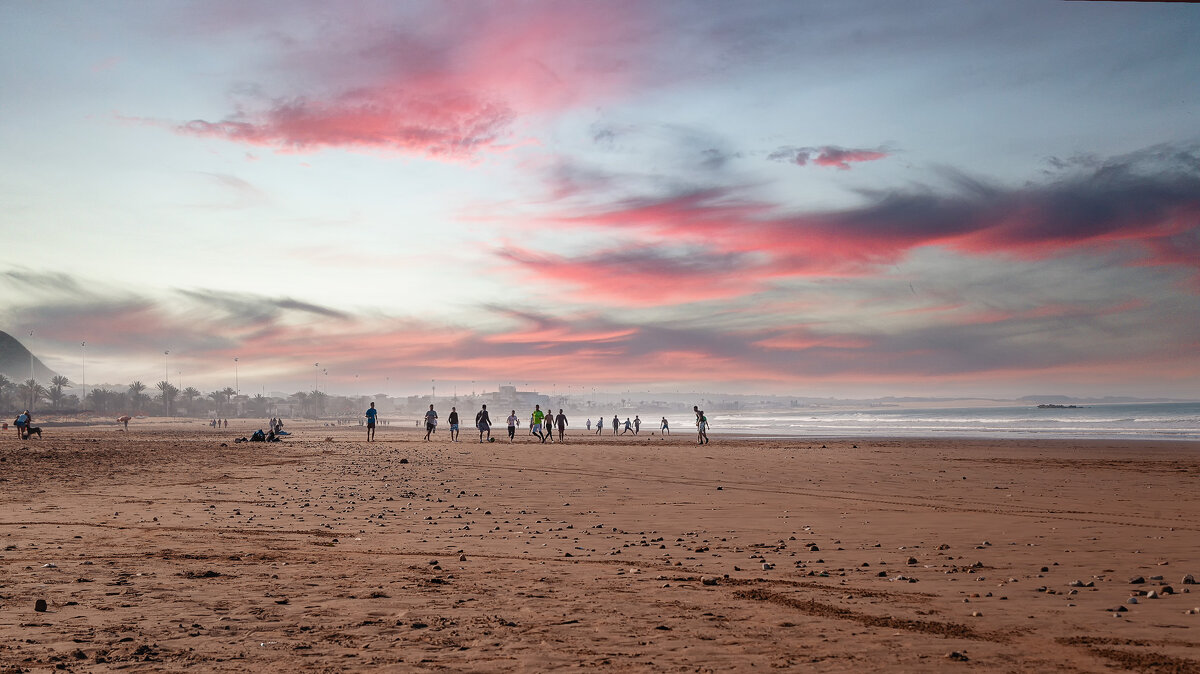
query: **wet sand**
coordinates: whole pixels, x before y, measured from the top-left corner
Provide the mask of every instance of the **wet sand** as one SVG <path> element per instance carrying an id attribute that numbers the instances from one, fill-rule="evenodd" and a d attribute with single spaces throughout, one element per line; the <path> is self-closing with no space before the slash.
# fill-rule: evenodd
<path id="1" fill-rule="evenodd" d="M 233 444 L 260 424 L 236 420 L 219 432 L 198 421 L 134 422 L 127 434 L 110 425 L 48 429 L 43 440 L 0 439 L 0 671 L 330 671 L 359 670 L 538 671 L 595 667 L 625 671 L 1085 671 L 1200 672 L 1200 611 L 1200 586 L 1181 583 L 1187 573 L 1200 578 L 1200 445 L 1193 443 L 872 439 L 764 441 L 721 437 L 700 448 L 692 437 L 569 435 L 567 444 L 539 444 L 519 430 L 517 444 L 479 444 L 464 430 L 462 443 L 424 442 L 415 427 L 380 427 L 379 442 L 366 444 L 364 429 L 290 423 L 295 435 L 278 444 Z"/>

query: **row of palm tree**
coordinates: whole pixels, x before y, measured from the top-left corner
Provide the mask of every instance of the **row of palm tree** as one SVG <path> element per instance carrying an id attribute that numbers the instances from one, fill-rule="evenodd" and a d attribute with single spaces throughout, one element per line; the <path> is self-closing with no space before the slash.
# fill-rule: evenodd
<path id="1" fill-rule="evenodd" d="M 86 393 L 82 402 L 77 395 L 66 392 L 72 382 L 62 375 L 51 377 L 49 388 L 32 379 L 15 383 L 0 373 L 0 407 L 37 409 L 41 403 L 48 403 L 53 411 L 87 408 L 102 414 L 151 413 L 172 416 L 177 412 L 180 400 L 190 415 L 209 414 L 220 417 L 238 413 L 233 404 L 236 392 L 231 386 L 205 394 L 191 385 L 181 390 L 168 381 L 159 381 L 153 386 L 159 393 L 153 397 L 146 392 L 152 389 L 139 380 L 131 382 L 125 391 L 115 391 L 97 387 Z M 302 416 L 319 416 L 325 414 L 329 406 L 329 395 L 322 391 L 300 392 L 290 395 L 288 401 L 297 406 Z M 272 401 L 260 393 L 244 399 L 246 413 L 258 416 L 266 416 Z"/>

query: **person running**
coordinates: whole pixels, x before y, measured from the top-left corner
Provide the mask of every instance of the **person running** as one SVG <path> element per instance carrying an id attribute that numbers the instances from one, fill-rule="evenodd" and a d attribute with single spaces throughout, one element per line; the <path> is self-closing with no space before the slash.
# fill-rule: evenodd
<path id="1" fill-rule="evenodd" d="M 455 407 L 452 406 L 452 411 L 448 416 L 448 420 L 450 432 L 450 437 L 452 442 L 459 442 L 460 419 Z"/>
<path id="2" fill-rule="evenodd" d="M 620 424 L 618 417 L 615 413 L 612 421 L 612 425 L 613 433 L 615 436 L 618 432 Z"/>
<path id="3" fill-rule="evenodd" d="M 536 435 L 544 444 L 545 438 L 542 432 L 542 422 L 546 415 L 540 409 L 540 405 L 535 405 L 535 409 L 531 416 L 531 435 Z"/>
<path id="4" fill-rule="evenodd" d="M 628 417 L 624 422 L 624 426 L 621 432 L 621 436 L 633 430 L 631 422 Z"/>
<path id="5" fill-rule="evenodd" d="M 507 428 L 510 445 L 513 443 L 517 424 L 519 421 L 514 408 L 511 412 L 507 420 Z"/>
<path id="6" fill-rule="evenodd" d="M 368 442 L 373 441 L 375 434 L 377 415 L 377 411 L 375 407 L 375 403 L 371 402 L 369 407 L 365 413 L 366 420 L 367 438 Z M 271 433 L 274 434 L 275 431 L 273 423 L 271 426 Z"/>
<path id="7" fill-rule="evenodd" d="M 698 427 L 699 444 L 706 444 L 710 441 L 707 435 L 708 422 L 707 418 L 702 410 L 699 410 Z"/>
<path id="8" fill-rule="evenodd" d="M 670 435 L 668 419 L 664 416 L 661 420 L 660 425 L 660 432 L 665 435 Z"/>
<path id="9" fill-rule="evenodd" d="M 568 424 L 568 419 L 561 408 L 558 412 L 556 419 L 557 429 L 558 427 L 559 442 L 565 442 L 564 437 L 565 429 Z"/>
<path id="10" fill-rule="evenodd" d="M 488 442 L 492 441 L 490 430 L 491 421 L 485 403 L 481 408 L 476 417 L 476 425 L 479 431 L 479 442 L 484 443 L 483 435 L 486 433 L 488 437 Z"/>
<path id="11" fill-rule="evenodd" d="M 426 434 L 424 440 L 429 441 L 431 440 L 430 436 L 434 431 L 437 423 L 438 415 L 434 408 L 434 404 L 430 404 L 429 409 L 425 414 L 425 422 Z"/>
<path id="12" fill-rule="evenodd" d="M 641 421 L 639 416 L 635 415 L 634 422 L 633 421 L 634 427 L 634 435 L 639 434 L 640 430 Z"/>

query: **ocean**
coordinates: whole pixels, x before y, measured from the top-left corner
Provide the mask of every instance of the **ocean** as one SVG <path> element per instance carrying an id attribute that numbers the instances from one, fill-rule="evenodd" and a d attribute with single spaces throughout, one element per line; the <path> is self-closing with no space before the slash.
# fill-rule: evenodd
<path id="1" fill-rule="evenodd" d="M 945 408 L 875 407 L 853 410 L 849 409 L 766 412 L 752 411 L 708 414 L 712 433 L 728 432 L 763 437 L 849 437 L 946 437 L 1200 440 L 1200 403 L 1132 403 L 1126 404 L 1080 405 L 1076 408 L 1039 408 L 1035 406 Z M 693 426 L 680 426 L 680 432 Z"/>

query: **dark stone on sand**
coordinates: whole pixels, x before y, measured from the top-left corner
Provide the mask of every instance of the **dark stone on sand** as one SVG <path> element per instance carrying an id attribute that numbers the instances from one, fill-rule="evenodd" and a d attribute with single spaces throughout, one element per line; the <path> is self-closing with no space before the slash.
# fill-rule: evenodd
<path id="1" fill-rule="evenodd" d="M 909 557 L 907 561 L 907 564 L 912 565 L 918 564 L 918 560 L 914 557 Z"/>
<path id="2" fill-rule="evenodd" d="M 407 458 L 402 458 L 399 463 L 404 464 L 408 464 L 409 462 Z"/>
<path id="3" fill-rule="evenodd" d="M 955 661 L 960 661 L 964 662 L 969 660 L 969 657 L 965 654 L 961 652 L 957 651 L 953 651 L 946 654 L 945 658 Z"/>
<path id="4" fill-rule="evenodd" d="M 1181 583 L 1185 585 L 1190 585 L 1197 584 L 1196 580 L 1192 574 L 1187 574 L 1182 578 Z"/>
<path id="5" fill-rule="evenodd" d="M 34 609 L 37 612 L 43 612 L 47 611 L 47 602 L 43 599 L 36 599 Z"/>
<path id="6" fill-rule="evenodd" d="M 1135 576 L 1129 579 L 1129 584 L 1143 584 L 1146 582 L 1143 576 Z"/>

